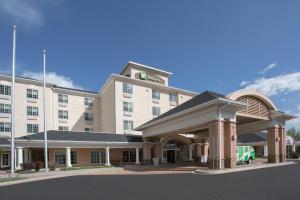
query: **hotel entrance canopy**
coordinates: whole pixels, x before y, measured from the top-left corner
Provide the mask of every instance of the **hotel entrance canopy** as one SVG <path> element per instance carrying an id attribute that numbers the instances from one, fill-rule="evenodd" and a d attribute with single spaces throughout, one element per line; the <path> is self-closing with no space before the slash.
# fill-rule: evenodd
<path id="1" fill-rule="evenodd" d="M 267 131 L 268 157 L 269 162 L 285 161 L 285 121 L 295 118 L 294 116 L 278 111 L 273 102 L 267 97 L 255 91 L 239 91 L 227 96 L 213 92 L 206 91 L 180 105 L 156 118 L 134 129 L 143 132 L 144 141 L 155 143 L 159 142 L 163 144 L 166 138 L 170 138 L 179 135 L 189 138 L 194 143 L 209 144 L 209 166 L 216 169 L 220 169 L 224 167 L 234 168 L 236 164 L 236 154 L 237 134 L 243 134 L 252 133 L 260 131 Z"/>

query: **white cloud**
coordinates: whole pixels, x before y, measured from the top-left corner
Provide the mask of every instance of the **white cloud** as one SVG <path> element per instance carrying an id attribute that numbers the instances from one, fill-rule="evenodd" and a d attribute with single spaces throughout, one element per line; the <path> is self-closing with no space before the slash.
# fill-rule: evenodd
<path id="1" fill-rule="evenodd" d="M 79 85 L 74 83 L 71 78 L 61 75 L 59 75 L 54 72 L 48 72 L 46 75 L 46 82 L 49 83 L 55 84 L 59 86 L 64 87 L 78 89 L 84 89 L 83 87 Z M 39 80 L 43 80 L 43 73 L 34 72 L 30 72 L 31 71 L 27 72 L 23 72 L 21 75 L 21 76 L 30 78 Z"/>
<path id="2" fill-rule="evenodd" d="M 241 90 L 255 90 L 260 92 L 268 96 L 278 95 L 279 94 L 283 94 L 285 95 L 291 92 L 300 90 L 300 72 L 296 72 L 296 73 L 285 74 L 269 78 L 265 78 L 263 77 L 255 80 L 244 85 L 246 87 Z M 244 80 L 241 84 L 245 82 Z"/>
<path id="3" fill-rule="evenodd" d="M 240 83 L 240 87 L 241 85 L 242 87 L 247 85 L 248 83 L 249 85 L 249 81 L 243 81 Z"/>
<path id="4" fill-rule="evenodd" d="M 277 66 L 277 62 L 274 62 L 268 65 L 268 66 L 263 69 L 264 70 L 259 73 L 264 74 L 267 72 L 271 70 Z"/>
<path id="5" fill-rule="evenodd" d="M 24 23 L 28 25 L 34 26 L 38 26 L 43 25 L 43 15 L 41 11 L 37 6 L 37 2 L 32 0 L 0 0 L 0 6 L 1 12 L 2 12 L 8 16 L 13 18 L 13 20 L 17 23 Z"/>
<path id="6" fill-rule="evenodd" d="M 43 25 L 45 20 L 45 16 L 44 11 L 45 8 L 49 8 L 49 6 L 57 6 L 61 4 L 64 0 L 0 0 L 0 13 L 1 17 L 5 22 L 14 23 L 28 29 L 35 27 L 39 27 Z"/>

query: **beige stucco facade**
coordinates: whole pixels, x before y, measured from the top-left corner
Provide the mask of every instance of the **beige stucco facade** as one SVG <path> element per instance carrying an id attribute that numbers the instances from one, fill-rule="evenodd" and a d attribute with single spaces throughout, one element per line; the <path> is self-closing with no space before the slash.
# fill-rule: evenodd
<path id="1" fill-rule="evenodd" d="M 47 112 L 47 124 L 48 130 L 59 130 L 59 127 L 67 127 L 69 131 L 59 132 L 61 134 L 68 132 L 74 136 L 75 132 L 82 134 L 94 132 L 98 136 L 103 133 L 108 133 L 117 136 L 138 135 L 142 136 L 138 142 L 127 141 L 123 142 L 105 140 L 105 141 L 75 140 L 57 139 L 49 140 L 48 155 L 50 164 L 62 164 L 68 167 L 72 166 L 71 161 L 72 152 L 76 152 L 76 165 L 87 165 L 92 164 L 91 151 L 105 151 L 105 162 L 96 163 L 108 165 L 115 163 L 154 164 L 180 162 L 201 162 L 214 169 L 233 168 L 237 166 L 236 158 L 237 134 L 249 133 L 263 130 L 268 131 L 268 162 L 284 162 L 286 158 L 285 153 L 285 122 L 293 117 L 287 114 L 280 112 L 269 98 L 255 91 L 239 91 L 227 96 L 207 91 L 200 94 L 168 86 L 171 73 L 133 62 L 129 62 L 119 74 L 112 74 L 107 80 L 99 92 L 93 92 L 61 87 L 49 83 L 46 90 Z M 16 137 L 24 136 L 32 134 L 27 132 L 27 124 L 38 124 L 39 132 L 43 132 L 43 105 L 42 101 L 43 89 L 41 81 L 18 77 L 16 81 L 15 99 L 16 103 Z M 31 159 L 23 159 L 23 155 L 27 157 L 34 155 L 41 161 L 43 156 L 43 140 L 41 139 L 31 141 L 21 137 L 17 142 L 18 165 Z M 35 117 L 27 116 L 27 106 L 34 106 L 39 108 L 39 115 Z M 26 89 L 34 89 L 38 91 L 38 99 L 27 99 L 26 94 Z M 10 76 L 0 76 L 0 85 L 10 85 Z M 0 103 L 10 104 L 10 95 L 0 95 Z M 1 113 L 0 122 L 10 122 L 10 115 Z M 58 102 L 59 94 L 67 95 L 68 102 Z M 58 117 L 59 111 L 67 111 L 68 117 L 62 119 Z M 9 132 L 0 133 L 0 137 L 11 137 Z M 87 120 L 85 115 L 92 112 L 93 120 Z M 85 105 L 86 97 L 92 101 L 92 106 Z M 36 154 L 27 153 L 32 149 L 39 149 Z M 63 154 L 55 157 L 57 151 Z M 161 118 L 155 118 L 165 113 Z M 178 108 L 177 112 L 171 113 Z"/>
<path id="2" fill-rule="evenodd" d="M 123 134 L 126 133 L 142 135 L 141 133 L 133 130 L 124 130 L 123 121 L 128 120 L 133 122 L 133 129 L 153 118 L 152 111 L 152 106 L 160 107 L 161 114 L 188 100 L 197 94 L 195 93 L 167 86 L 170 73 L 135 63 L 129 62 L 120 75 L 113 74 L 108 79 L 100 92 L 92 92 L 60 87 L 52 84 L 48 84 L 46 89 L 47 127 L 48 130 L 59 130 L 60 126 L 66 127 L 71 131 L 80 131 L 84 132 L 86 128 L 95 132 L 103 132 Z M 39 132 L 43 131 L 43 86 L 41 81 L 25 78 L 17 77 L 15 87 L 15 97 L 16 103 L 15 107 L 16 113 L 16 123 L 15 136 L 18 137 L 32 133 L 27 133 L 27 124 L 37 124 Z M 158 83 L 141 79 L 136 75 L 142 72 L 150 73 L 154 76 L 158 76 L 164 82 Z M 28 99 L 25 92 L 30 88 L 38 90 L 38 99 Z M 38 107 L 38 116 L 33 117 L 27 115 L 27 106 L 31 106 Z M 133 93 L 129 96 L 124 95 L 123 88 L 123 83 L 128 83 L 132 85 Z M 123 110 L 123 102 L 131 102 L 133 105 L 133 112 L 125 114 Z M 11 76 L 0 75 L 0 84 L 11 86 Z M 10 95 L 0 95 L 0 103 L 5 104 L 11 104 L 11 100 Z M 152 90 L 156 90 L 160 92 L 160 100 L 155 103 L 152 100 Z M 68 103 L 64 103 L 58 102 L 58 94 L 68 95 Z M 0 114 L 0 122 L 11 122 L 10 115 L 6 114 Z M 68 119 L 59 119 L 58 114 L 59 110 L 68 111 Z M 92 98 L 94 102 L 92 107 L 87 107 L 84 103 L 84 98 Z M 170 104 L 169 97 L 170 92 L 177 96 L 177 102 Z M 91 121 L 85 121 L 85 113 L 92 113 L 94 119 Z M 10 137 L 10 132 L 0 132 L 0 137 Z"/>

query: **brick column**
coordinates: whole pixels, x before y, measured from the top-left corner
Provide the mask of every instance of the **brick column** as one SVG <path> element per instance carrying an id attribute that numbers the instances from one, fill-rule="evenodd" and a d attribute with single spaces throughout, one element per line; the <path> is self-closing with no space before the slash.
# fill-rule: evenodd
<path id="1" fill-rule="evenodd" d="M 201 163 L 207 163 L 208 159 L 208 154 L 209 150 L 208 152 L 209 146 L 208 139 L 203 139 L 203 143 L 201 145 Z"/>
<path id="2" fill-rule="evenodd" d="M 285 129 L 282 125 L 281 127 L 280 125 L 278 134 L 279 136 L 279 161 L 282 162 L 286 162 L 286 145 L 285 140 L 286 142 L 285 133 Z"/>
<path id="3" fill-rule="evenodd" d="M 209 168 L 214 169 L 223 169 L 224 167 L 224 122 L 222 121 L 214 121 L 209 123 Z"/>
<path id="4" fill-rule="evenodd" d="M 236 137 L 237 139 L 236 130 L 236 122 L 233 122 L 229 120 L 226 120 L 224 123 L 224 148 L 225 166 L 227 168 L 235 168 L 236 166 L 237 161 L 236 156 Z"/>
<path id="5" fill-rule="evenodd" d="M 159 158 L 159 162 L 163 161 L 162 160 L 162 143 L 155 143 L 153 146 L 153 155 L 154 153 L 153 157 L 155 158 Z"/>
<path id="6" fill-rule="evenodd" d="M 152 164 L 152 160 L 151 151 L 152 143 L 147 143 L 147 142 L 143 144 L 143 164 Z"/>
<path id="7" fill-rule="evenodd" d="M 201 158 L 201 144 L 200 143 L 196 143 L 195 146 L 195 160 L 196 162 L 200 162 Z"/>
<path id="8" fill-rule="evenodd" d="M 279 129 L 276 125 L 276 127 L 268 128 L 267 138 L 268 152 L 268 162 L 271 163 L 275 163 L 279 161 L 279 139 L 278 135 Z"/>

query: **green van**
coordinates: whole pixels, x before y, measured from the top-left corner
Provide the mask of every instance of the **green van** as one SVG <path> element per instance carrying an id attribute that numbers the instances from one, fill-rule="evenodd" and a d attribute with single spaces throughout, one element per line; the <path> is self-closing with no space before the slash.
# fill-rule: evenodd
<path id="1" fill-rule="evenodd" d="M 241 163 L 246 162 L 249 164 L 251 164 L 252 161 L 255 160 L 255 151 L 253 147 L 251 146 L 237 146 L 236 151 L 237 163 Z"/>

